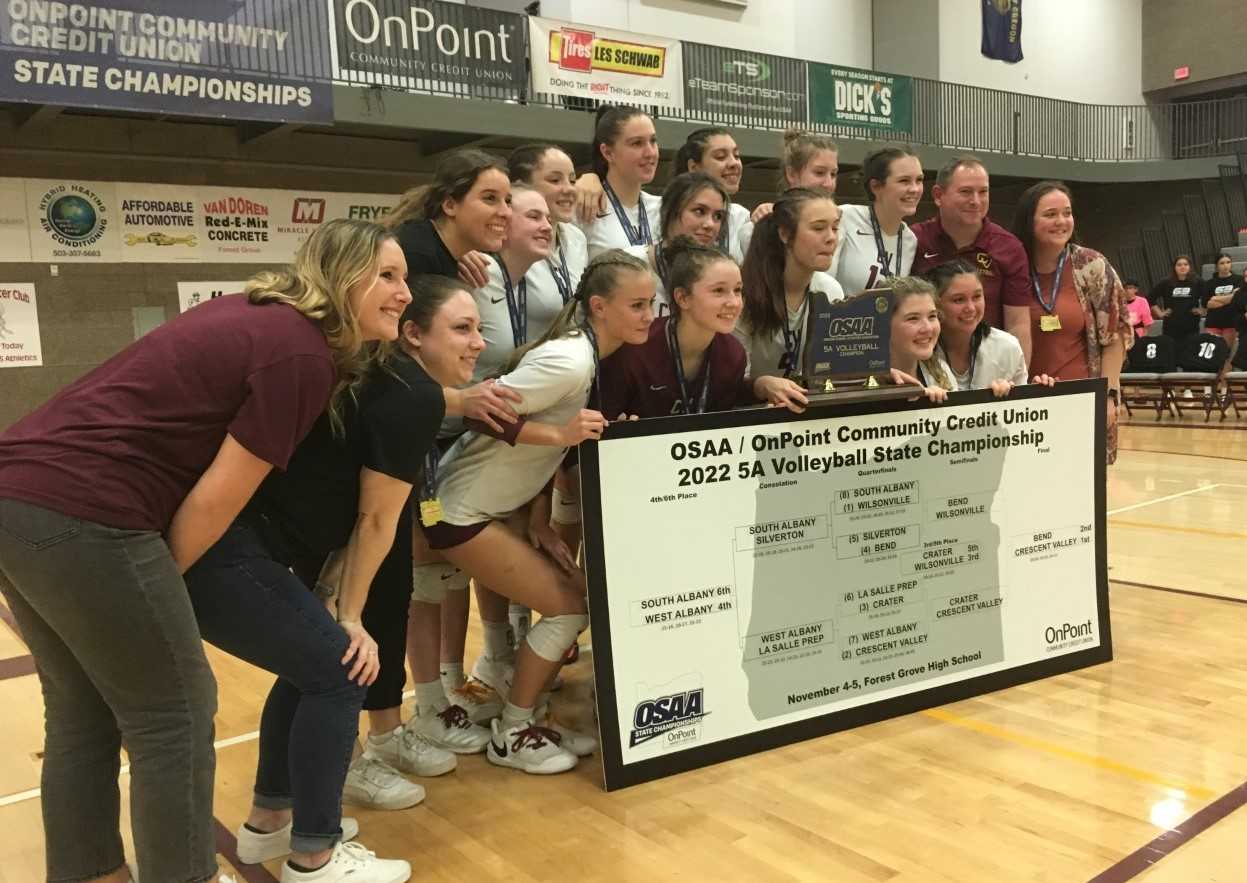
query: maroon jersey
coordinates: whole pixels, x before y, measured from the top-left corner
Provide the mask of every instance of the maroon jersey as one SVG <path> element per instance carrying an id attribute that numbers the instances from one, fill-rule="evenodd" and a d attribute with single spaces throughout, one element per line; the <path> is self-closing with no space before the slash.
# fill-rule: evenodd
<path id="1" fill-rule="evenodd" d="M 989 219 L 984 219 L 982 229 L 973 243 L 959 250 L 944 231 L 938 215 L 928 220 L 910 226 L 917 238 L 919 246 L 910 272 L 920 275 L 945 262 L 960 258 L 976 268 L 984 290 L 985 319 L 991 326 L 1003 329 L 1003 306 L 1029 307 L 1032 296 L 1029 264 L 1023 245 L 1013 234 Z"/>
<path id="2" fill-rule="evenodd" d="M 671 317 L 665 316 L 655 320 L 651 325 L 647 342 L 640 345 L 625 345 L 600 364 L 600 378 L 605 417 L 612 419 L 623 413 L 645 418 L 685 413 L 686 407 L 668 338 L 667 327 Z M 740 405 L 755 403 L 751 384 L 745 379 L 746 355 L 743 346 L 730 334 L 715 334 L 696 376 L 685 378 L 685 391 L 693 412 L 729 410 Z M 700 408 L 704 394 L 705 408 Z"/>

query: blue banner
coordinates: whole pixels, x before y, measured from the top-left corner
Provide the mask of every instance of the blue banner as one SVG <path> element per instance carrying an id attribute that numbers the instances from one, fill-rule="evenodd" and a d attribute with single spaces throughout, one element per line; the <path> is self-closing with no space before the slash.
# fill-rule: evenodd
<path id="1" fill-rule="evenodd" d="M 1016 63 L 1023 59 L 1021 40 L 1022 30 L 1022 0 L 982 0 L 982 33 L 981 52 L 985 57 L 1010 63 Z"/>
<path id="2" fill-rule="evenodd" d="M 165 114 L 296 122 L 332 122 L 333 114 L 326 20 L 323 4 L 283 0 L 164 0 L 156 5 L 145 0 L 90 0 L 74 3 L 51 3 L 40 0 L 9 0 L 0 6 L 0 101 L 106 108 Z"/>

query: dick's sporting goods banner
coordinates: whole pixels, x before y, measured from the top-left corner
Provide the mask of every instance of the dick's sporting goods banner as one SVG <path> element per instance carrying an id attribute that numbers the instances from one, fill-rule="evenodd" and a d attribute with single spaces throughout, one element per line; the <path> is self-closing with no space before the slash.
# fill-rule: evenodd
<path id="1" fill-rule="evenodd" d="M 299 246 L 326 220 L 342 217 L 377 220 L 397 202 L 396 195 L 324 192 L 53 179 L 0 179 L 0 224 L 0 262 L 171 263 L 208 263 L 289 264 Z"/>
<path id="2" fill-rule="evenodd" d="M 581 446 L 586 556 L 606 788 L 613 789 L 1111 660 L 1112 654 L 1107 592 L 1104 443 L 1106 383 L 1098 380 L 1018 387 L 1002 400 L 985 391 L 952 394 L 944 407 L 904 401 L 812 406 L 802 415 L 762 408 L 612 424 L 604 441 Z"/>
<path id="3" fill-rule="evenodd" d="M 335 81 L 380 85 L 409 90 L 518 99 L 526 93 L 526 26 L 522 15 L 437 0 L 328 0 L 331 56 Z"/>
<path id="4" fill-rule="evenodd" d="M 277 121 L 332 122 L 333 111 L 323 7 L 300 0 L 119 0 L 80 0 L 70 3 L 35 0 L 6 0 L 0 7 L 0 101 L 108 108 L 166 114 Z"/>
<path id="5" fill-rule="evenodd" d="M 811 62 L 808 71 L 812 122 L 832 125 L 871 128 L 899 134 L 912 132 L 913 115 L 913 83 L 909 77 Z"/>
<path id="6" fill-rule="evenodd" d="M 684 87 L 681 43 L 677 40 L 589 26 L 582 26 L 551 19 L 528 17 L 533 92 L 595 99 L 610 103 L 624 103 L 646 106 L 680 107 L 683 103 Z"/>
<path id="7" fill-rule="evenodd" d="M 685 80 L 685 106 L 691 118 L 713 120 L 736 118 L 753 121 L 772 121 L 778 126 L 805 125 L 807 118 L 806 63 L 792 59 L 686 42 L 683 46 L 683 69 Z"/>

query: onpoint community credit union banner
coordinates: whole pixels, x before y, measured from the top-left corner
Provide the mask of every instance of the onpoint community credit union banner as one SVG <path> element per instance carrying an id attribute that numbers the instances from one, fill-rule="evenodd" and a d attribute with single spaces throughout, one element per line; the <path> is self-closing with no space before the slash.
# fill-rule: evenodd
<path id="1" fill-rule="evenodd" d="M 1094 380 L 1017 388 L 1003 400 L 986 391 L 953 394 L 946 406 L 894 401 L 810 408 L 802 415 L 764 409 L 615 423 L 603 442 L 581 446 L 586 555 L 606 788 L 616 788 L 1111 660 L 1104 503 L 1105 382 Z"/>
<path id="2" fill-rule="evenodd" d="M 0 100 L 142 111 L 154 113 L 279 121 L 333 122 L 332 95 L 323 13 L 320 5 L 289 0 L 95 0 L 71 3 L 40 0 L 5 0 L 0 5 Z"/>
<path id="3" fill-rule="evenodd" d="M 397 195 L 302 191 L 47 179 L 0 179 L 0 234 L 0 262 L 254 263 L 287 265 L 300 245 L 322 222 L 334 218 L 378 219 L 397 202 Z"/>
<path id="4" fill-rule="evenodd" d="M 526 31 L 522 15 L 434 0 L 328 0 L 331 54 L 334 80 L 414 90 L 483 95 L 496 98 L 520 98 L 526 93 Z"/>
<path id="5" fill-rule="evenodd" d="M 533 92 L 591 98 L 607 102 L 678 107 L 682 105 L 684 93 L 681 44 L 677 40 L 589 26 L 581 26 L 550 19 L 529 17 Z"/>
<path id="6" fill-rule="evenodd" d="M 0 367 L 34 367 L 43 365 L 35 288 L 33 284 L 0 282 Z"/>
<path id="7" fill-rule="evenodd" d="M 835 125 L 872 128 L 898 133 L 912 132 L 913 116 L 913 87 L 911 78 L 907 77 L 811 62 L 808 66 L 808 72 L 812 122 Z"/>
<path id="8" fill-rule="evenodd" d="M 693 119 L 704 113 L 706 118 L 739 117 L 752 120 L 770 120 L 781 126 L 804 125 L 807 119 L 806 63 L 792 59 L 686 42 L 683 46 L 683 69 L 685 80 L 685 107 Z"/>

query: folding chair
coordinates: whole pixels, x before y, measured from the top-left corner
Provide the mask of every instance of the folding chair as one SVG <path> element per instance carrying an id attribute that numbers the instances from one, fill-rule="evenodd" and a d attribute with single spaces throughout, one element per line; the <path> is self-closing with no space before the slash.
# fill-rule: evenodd
<path id="1" fill-rule="evenodd" d="M 1212 410 L 1216 409 L 1225 420 L 1227 404 L 1217 389 L 1229 356 L 1229 344 L 1222 338 L 1214 334 L 1198 333 L 1185 338 L 1177 347 L 1178 366 L 1180 370 L 1162 375 L 1161 381 L 1172 407 L 1176 409 L 1180 419 L 1183 412 L 1189 410 L 1202 410 L 1205 415 L 1205 423 L 1209 421 Z M 1198 387 L 1198 395 L 1193 393 Z"/>
<path id="2" fill-rule="evenodd" d="M 1170 409 L 1169 398 L 1161 377 L 1167 372 L 1172 372 L 1177 368 L 1174 342 L 1168 337 L 1149 337 L 1136 340 L 1128 355 L 1127 363 L 1120 377 L 1122 403 L 1129 417 L 1133 417 L 1133 405 L 1155 409 L 1156 420 L 1160 420 L 1165 412 Z M 1174 417 L 1179 413 L 1174 409 Z"/>

